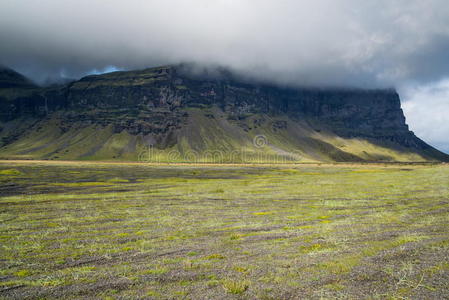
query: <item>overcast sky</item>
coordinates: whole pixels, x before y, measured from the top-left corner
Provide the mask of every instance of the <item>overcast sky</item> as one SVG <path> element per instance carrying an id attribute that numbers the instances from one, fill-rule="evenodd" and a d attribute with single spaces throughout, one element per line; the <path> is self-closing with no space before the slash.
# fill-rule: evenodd
<path id="1" fill-rule="evenodd" d="M 448 0 L 186 0 L 75 0 L 0 0 L 0 63 L 15 69 L 41 83 L 61 77 L 77 78 L 86 74 L 117 69 L 133 69 L 185 61 L 226 66 L 255 77 L 295 85 L 326 85 L 372 87 L 396 87 L 402 96 L 404 110 L 411 129 L 425 140 L 445 151 L 449 151 L 449 5 Z"/>

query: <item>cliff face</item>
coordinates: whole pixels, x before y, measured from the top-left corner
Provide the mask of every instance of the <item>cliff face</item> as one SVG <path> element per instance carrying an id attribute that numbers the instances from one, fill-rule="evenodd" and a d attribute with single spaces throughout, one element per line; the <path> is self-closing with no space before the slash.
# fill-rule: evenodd
<path id="1" fill-rule="evenodd" d="M 245 82 L 229 76 L 206 76 L 198 77 L 186 74 L 181 68 L 161 67 L 141 71 L 121 72 L 89 76 L 65 86 L 42 89 L 28 86 L 20 91 L 10 92 L 18 88 L 4 88 L 0 93 L 1 119 L 5 125 L 21 118 L 34 119 L 44 128 L 51 120 L 61 136 L 75 128 L 80 130 L 94 126 L 98 132 L 107 128 L 110 136 L 124 134 L 134 137 L 134 142 L 128 142 L 127 147 L 135 148 L 148 143 L 158 149 L 177 149 L 182 152 L 181 145 L 188 144 L 188 148 L 203 151 L 210 149 L 232 148 L 229 144 L 245 144 L 255 135 L 273 136 L 272 151 L 300 151 L 302 156 L 309 156 L 315 160 L 396 160 L 394 155 L 386 155 L 387 150 L 410 154 L 409 160 L 447 160 L 446 156 L 426 144 L 409 131 L 402 111 L 398 94 L 392 90 L 294 89 Z M 3 146 L 10 149 L 15 145 L 9 145 L 35 127 L 25 127 L 15 130 L 3 130 Z M 381 154 L 367 151 L 349 151 L 351 140 L 363 141 L 382 148 Z M 338 138 L 341 145 L 348 141 L 346 146 L 337 146 L 329 140 Z M 213 127 L 218 127 L 207 136 L 203 133 Z M 100 149 L 105 144 L 91 146 Z M 221 139 L 212 136 L 222 135 Z M 64 148 L 59 147 L 58 154 Z M 208 144 L 203 141 L 211 139 Z"/>

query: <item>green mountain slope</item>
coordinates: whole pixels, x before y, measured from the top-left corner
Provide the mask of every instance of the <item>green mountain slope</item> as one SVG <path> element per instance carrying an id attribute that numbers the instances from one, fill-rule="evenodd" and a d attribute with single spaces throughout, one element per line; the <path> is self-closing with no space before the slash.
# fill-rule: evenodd
<path id="1" fill-rule="evenodd" d="M 306 123 L 292 121 L 288 117 L 280 118 L 264 115 L 254 115 L 242 122 L 229 120 L 224 112 L 217 108 L 210 109 L 187 109 L 188 117 L 186 126 L 181 129 L 163 149 L 156 146 L 151 146 L 147 136 L 130 134 L 125 130 L 115 134 L 110 126 L 91 125 L 87 126 L 76 122 L 66 131 L 60 130 L 61 118 L 57 116 L 36 123 L 15 141 L 0 149 L 0 157 L 11 159 L 53 159 L 76 160 L 121 160 L 158 162 L 301 162 L 322 161 L 327 162 L 342 161 L 424 161 L 428 159 L 424 154 L 416 153 L 406 148 L 391 148 L 388 144 L 378 145 L 361 138 L 342 138 L 329 131 L 315 131 Z M 279 123 L 283 124 L 284 128 L 275 127 Z M 12 131 L 17 124 L 10 124 Z M 251 126 L 255 127 L 250 130 L 244 130 Z"/>

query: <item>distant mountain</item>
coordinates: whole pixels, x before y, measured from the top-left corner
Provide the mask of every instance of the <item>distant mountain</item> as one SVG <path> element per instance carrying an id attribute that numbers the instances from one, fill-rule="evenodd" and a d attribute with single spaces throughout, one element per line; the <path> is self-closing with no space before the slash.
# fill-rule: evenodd
<path id="1" fill-rule="evenodd" d="M 433 148 L 414 135 L 406 125 L 398 94 L 393 90 L 322 89 L 306 88 L 285 88 L 243 80 L 226 71 L 210 74 L 192 75 L 182 66 L 167 66 L 136 71 L 120 72 L 88 76 L 66 85 L 43 88 L 36 87 L 20 74 L 10 70 L 0 70 L 0 158 L 33 159 L 116 160 L 168 162 L 291 162 L 432 161 L 449 161 L 449 156 Z"/>
<path id="2" fill-rule="evenodd" d="M 34 88 L 35 86 L 32 82 L 22 75 L 11 69 L 4 67 L 0 66 L 0 89 L 11 88 Z"/>

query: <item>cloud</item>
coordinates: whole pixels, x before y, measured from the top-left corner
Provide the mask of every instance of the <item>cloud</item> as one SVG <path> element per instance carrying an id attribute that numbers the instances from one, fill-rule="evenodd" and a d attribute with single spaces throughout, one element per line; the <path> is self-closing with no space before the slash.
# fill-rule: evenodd
<path id="1" fill-rule="evenodd" d="M 408 87 L 403 91 L 405 101 L 402 104 L 404 112 L 411 129 L 420 137 L 424 137 L 426 141 L 441 150 L 449 154 L 449 124 L 448 120 L 449 106 L 449 79 L 448 79 L 422 86 Z"/>
<path id="2" fill-rule="evenodd" d="M 289 84 L 373 86 L 392 86 L 407 80 L 426 82 L 448 76 L 449 51 L 449 7 L 445 0 L 378 0 L 374 1 L 344 0 L 282 0 L 278 1 L 266 0 L 130 0 L 126 1 L 108 0 L 1 0 L 0 8 L 0 62 L 22 71 L 37 81 L 62 75 L 78 77 L 94 69 L 102 70 L 112 65 L 121 69 L 131 69 L 185 61 L 207 64 L 219 64 L 250 75 Z"/>

